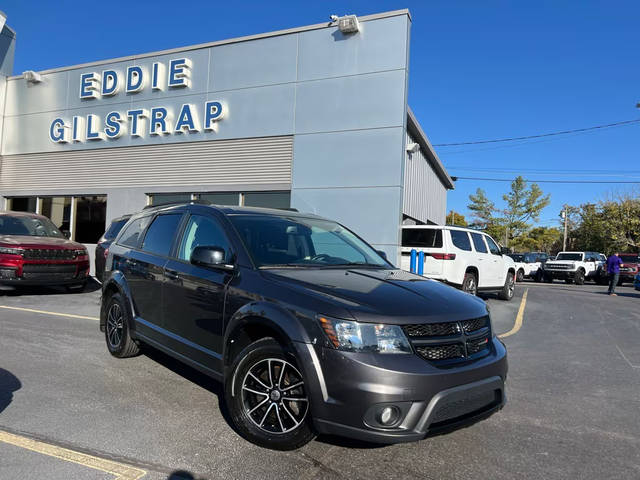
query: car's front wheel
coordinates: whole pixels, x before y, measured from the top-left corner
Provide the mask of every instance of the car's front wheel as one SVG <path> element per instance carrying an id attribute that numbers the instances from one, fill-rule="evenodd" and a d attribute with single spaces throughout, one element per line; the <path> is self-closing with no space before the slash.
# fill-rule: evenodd
<path id="1" fill-rule="evenodd" d="M 234 425 L 242 436 L 256 445 L 277 450 L 293 450 L 301 447 L 313 439 L 315 435 L 311 424 L 309 399 L 304 378 L 298 366 L 297 360 L 293 351 L 277 342 L 272 338 L 263 338 L 247 346 L 236 358 L 225 383 L 225 396 L 226 404 Z"/>
<path id="2" fill-rule="evenodd" d="M 515 292 L 515 287 L 514 274 L 508 271 L 506 280 L 504 285 L 502 289 L 499 293 L 499 299 L 510 301 L 513 297 Z"/>
<path id="3" fill-rule="evenodd" d="M 576 285 L 583 285 L 585 281 L 585 273 L 582 269 L 578 269 L 578 270 L 575 275 L 574 281 Z"/>

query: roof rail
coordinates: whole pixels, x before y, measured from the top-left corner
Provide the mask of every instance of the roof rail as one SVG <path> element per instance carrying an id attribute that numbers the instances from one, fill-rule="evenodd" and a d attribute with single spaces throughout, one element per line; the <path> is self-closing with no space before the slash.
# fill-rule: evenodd
<path id="1" fill-rule="evenodd" d="M 168 202 L 157 204 L 148 205 L 143 208 L 143 210 L 154 208 L 170 206 L 174 205 L 193 204 L 209 205 L 213 204 L 209 201 L 204 199 L 193 199 L 186 201 L 180 201 Z"/>

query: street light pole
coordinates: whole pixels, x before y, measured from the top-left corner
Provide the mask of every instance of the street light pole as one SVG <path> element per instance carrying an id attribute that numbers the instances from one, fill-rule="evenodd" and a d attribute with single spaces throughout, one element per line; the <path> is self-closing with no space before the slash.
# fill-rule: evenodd
<path id="1" fill-rule="evenodd" d="M 564 208 L 562 212 L 562 217 L 564 220 L 564 230 L 563 247 L 563 251 L 566 251 L 567 235 L 567 228 L 568 218 L 567 205 L 565 204 L 563 208 Z"/>

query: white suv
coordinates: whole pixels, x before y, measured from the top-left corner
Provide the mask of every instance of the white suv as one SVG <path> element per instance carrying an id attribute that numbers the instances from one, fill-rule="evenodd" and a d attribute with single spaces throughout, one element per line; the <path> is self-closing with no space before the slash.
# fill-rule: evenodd
<path id="1" fill-rule="evenodd" d="M 492 238 L 484 233 L 463 227 L 422 225 L 402 226 L 401 269 L 410 270 L 411 249 L 424 252 L 423 276 L 442 281 L 474 295 L 479 291 L 496 291 L 503 300 L 511 300 L 515 290 L 515 264 L 511 258 L 502 254 L 501 249 Z"/>

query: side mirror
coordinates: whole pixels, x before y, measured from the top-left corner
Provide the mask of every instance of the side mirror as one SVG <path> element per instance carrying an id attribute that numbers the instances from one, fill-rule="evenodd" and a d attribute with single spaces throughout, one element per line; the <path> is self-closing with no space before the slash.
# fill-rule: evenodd
<path id="1" fill-rule="evenodd" d="M 65 238 L 69 239 L 71 236 L 71 232 L 68 230 L 61 230 L 61 232 Z"/>
<path id="2" fill-rule="evenodd" d="M 231 271 L 235 269 L 235 265 L 227 262 L 225 250 L 223 248 L 216 246 L 198 246 L 194 248 L 190 258 L 190 262 L 195 265 Z"/>
<path id="3" fill-rule="evenodd" d="M 376 250 L 376 251 L 383 259 L 388 260 L 387 256 L 385 251 L 381 250 Z"/>
<path id="4" fill-rule="evenodd" d="M 500 253 L 504 255 L 507 255 L 511 253 L 509 248 L 505 247 L 501 247 L 500 249 Z"/>

